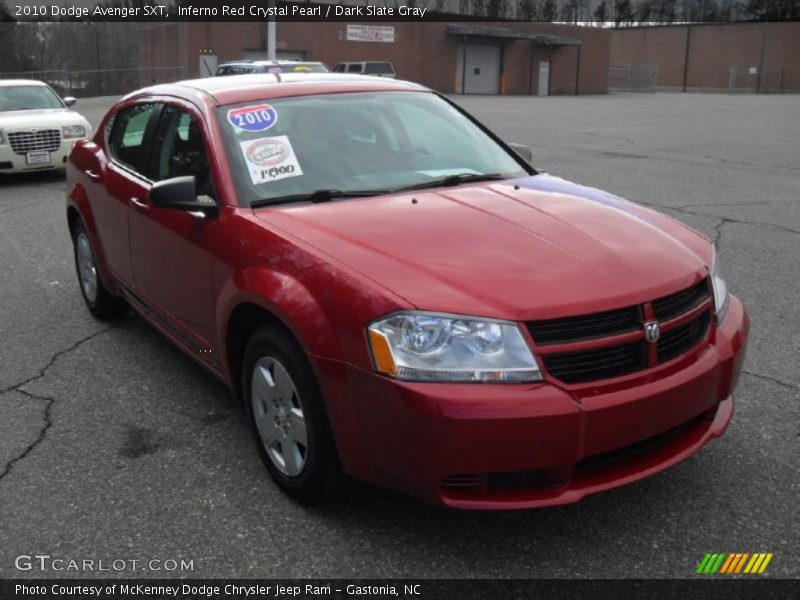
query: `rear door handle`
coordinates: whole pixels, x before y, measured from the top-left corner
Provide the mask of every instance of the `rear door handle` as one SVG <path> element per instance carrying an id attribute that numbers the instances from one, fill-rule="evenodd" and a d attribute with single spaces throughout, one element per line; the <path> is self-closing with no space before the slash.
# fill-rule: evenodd
<path id="1" fill-rule="evenodd" d="M 149 210 L 149 205 L 139 199 L 135 197 L 131 197 L 130 200 L 131 205 L 139 212 L 143 213 L 147 213 Z"/>
<path id="2" fill-rule="evenodd" d="M 102 179 L 101 175 L 97 172 L 90 170 L 86 169 L 88 170 L 84 170 L 84 172 L 91 180 L 95 181 L 99 181 Z"/>

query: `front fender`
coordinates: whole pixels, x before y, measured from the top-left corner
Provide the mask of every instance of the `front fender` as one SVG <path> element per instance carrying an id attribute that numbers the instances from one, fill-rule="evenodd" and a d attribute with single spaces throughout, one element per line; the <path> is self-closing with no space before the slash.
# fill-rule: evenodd
<path id="1" fill-rule="evenodd" d="M 108 266 L 108 262 L 98 235 L 96 223 L 91 209 L 91 205 L 85 188 L 79 183 L 75 183 L 69 188 L 66 203 L 66 214 L 71 237 L 73 220 L 69 214 L 73 210 L 77 213 L 77 217 L 82 221 L 90 240 L 98 273 L 105 287 L 114 294 L 118 293 L 118 286 Z M 68 165 L 68 169 L 73 168 Z"/>
<path id="2" fill-rule="evenodd" d="M 301 282 L 289 275 L 264 266 L 251 266 L 235 273 L 232 278 L 225 282 L 220 289 L 216 317 L 220 347 L 229 348 L 229 322 L 234 311 L 238 306 L 247 303 L 261 307 L 280 321 L 297 339 L 308 354 L 342 360 L 343 356 L 336 329 L 331 323 L 324 311 L 312 294 Z M 228 364 L 229 373 L 232 365 Z"/>

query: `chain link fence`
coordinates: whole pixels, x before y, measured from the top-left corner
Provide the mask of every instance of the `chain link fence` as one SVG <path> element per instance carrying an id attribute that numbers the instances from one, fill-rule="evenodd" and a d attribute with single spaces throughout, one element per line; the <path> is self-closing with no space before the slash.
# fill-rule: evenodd
<path id="1" fill-rule="evenodd" d="M 177 81 L 186 78 L 186 67 L 155 67 L 151 68 L 127 67 L 97 70 L 72 70 L 66 69 L 35 71 L 1 72 L 0 79 L 32 79 L 42 81 L 48 84 L 62 96 L 87 97 L 113 95 L 122 95 L 148 85 Z"/>
<path id="2" fill-rule="evenodd" d="M 627 64 L 609 64 L 608 91 L 655 93 L 658 81 L 658 66 L 654 65 L 626 63 Z"/>
<path id="3" fill-rule="evenodd" d="M 762 71 L 752 68 L 743 69 L 736 67 L 731 67 L 728 73 L 728 93 L 780 93 L 784 91 L 784 70 L 772 71 Z"/>

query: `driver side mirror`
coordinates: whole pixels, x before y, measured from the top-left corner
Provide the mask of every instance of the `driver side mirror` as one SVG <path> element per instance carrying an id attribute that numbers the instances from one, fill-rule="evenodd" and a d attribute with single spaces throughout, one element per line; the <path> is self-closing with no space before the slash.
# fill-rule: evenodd
<path id="1" fill-rule="evenodd" d="M 527 146 L 522 144 L 512 143 L 507 143 L 507 145 L 529 164 L 532 163 L 533 158 L 531 149 Z"/>
<path id="2" fill-rule="evenodd" d="M 68 107 L 70 107 L 76 104 L 77 100 L 75 97 L 69 96 L 67 96 L 63 98 L 63 100 L 64 104 Z"/>
<path id="3" fill-rule="evenodd" d="M 184 176 L 165 180 L 155 183 L 150 190 L 150 202 L 159 208 L 192 212 L 200 212 L 208 217 L 215 218 L 219 213 L 217 204 L 208 196 L 197 197 L 196 181 L 194 176 Z"/>

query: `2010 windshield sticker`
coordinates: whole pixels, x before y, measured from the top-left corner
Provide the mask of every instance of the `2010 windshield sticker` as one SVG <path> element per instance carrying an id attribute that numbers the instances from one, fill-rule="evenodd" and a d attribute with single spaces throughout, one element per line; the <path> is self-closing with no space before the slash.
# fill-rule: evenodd
<path id="1" fill-rule="evenodd" d="M 250 132 L 259 132 L 266 131 L 277 123 L 278 118 L 275 109 L 271 106 L 265 103 L 260 105 L 248 106 L 229 110 L 227 116 L 229 123 L 238 129 Z"/>
<path id="2" fill-rule="evenodd" d="M 299 176 L 303 173 L 288 137 L 284 135 L 240 142 L 240 144 L 253 185 L 263 184 L 286 178 Z"/>

